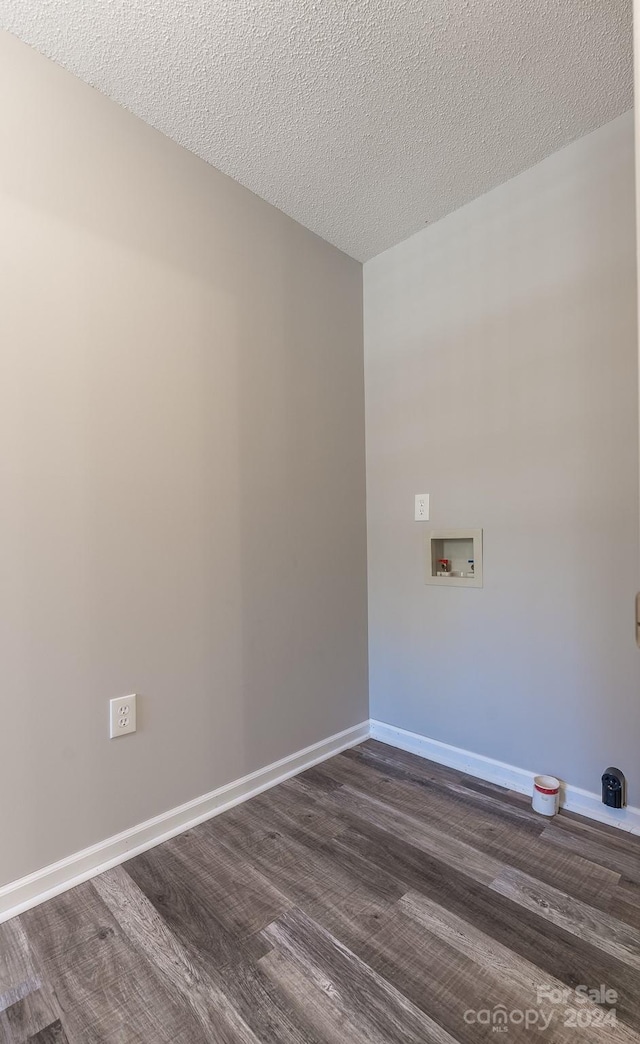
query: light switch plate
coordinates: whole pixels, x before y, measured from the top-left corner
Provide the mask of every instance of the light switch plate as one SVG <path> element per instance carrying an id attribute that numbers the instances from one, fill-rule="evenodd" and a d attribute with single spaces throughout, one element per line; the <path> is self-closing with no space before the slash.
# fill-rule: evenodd
<path id="1" fill-rule="evenodd" d="M 415 521 L 429 521 L 429 508 L 430 494 L 415 494 L 415 512 L 414 517 Z"/>

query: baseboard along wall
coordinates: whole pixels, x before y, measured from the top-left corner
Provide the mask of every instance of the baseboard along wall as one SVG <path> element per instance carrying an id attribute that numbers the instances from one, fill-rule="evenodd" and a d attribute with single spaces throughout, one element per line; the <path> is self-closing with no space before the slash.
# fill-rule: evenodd
<path id="1" fill-rule="evenodd" d="M 0 888 L 0 923 L 9 919 L 119 864 L 208 819 L 349 748 L 359 744 L 369 737 L 443 765 L 521 793 L 532 794 L 533 772 L 426 737 L 377 720 L 371 719 L 343 731 L 169 811 L 146 821 Z M 599 795 L 564 782 L 561 787 L 561 807 L 589 818 L 640 835 L 640 808 L 632 806 L 616 811 L 603 806 Z"/>
<path id="2" fill-rule="evenodd" d="M 521 793 L 531 794 L 536 773 L 423 736 L 371 718 L 370 725 L 370 737 L 435 762 L 515 791 Z M 603 806 L 600 794 L 561 781 L 560 804 L 562 808 L 633 833 L 640 833 L 640 808 L 629 805 L 619 811 Z"/>
<path id="3" fill-rule="evenodd" d="M 0 888 L 0 923 L 127 860 L 200 823 L 207 820 L 366 739 L 369 734 L 369 721 L 364 721 L 213 791 L 157 816 Z"/>

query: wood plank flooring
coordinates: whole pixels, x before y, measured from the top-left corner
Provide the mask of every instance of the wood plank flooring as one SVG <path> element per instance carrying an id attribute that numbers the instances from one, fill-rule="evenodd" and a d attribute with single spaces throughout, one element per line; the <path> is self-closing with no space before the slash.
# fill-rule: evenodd
<path id="1" fill-rule="evenodd" d="M 507 1041 L 640 1042 L 640 838 L 563 813 L 550 822 L 532 812 L 527 798 L 369 740 L 238 807 L 0 926 L 0 1043 L 5 1044 L 391 1044 L 469 1044 L 505 1035 Z M 583 997 L 584 991 L 604 988 L 617 995 Z"/>

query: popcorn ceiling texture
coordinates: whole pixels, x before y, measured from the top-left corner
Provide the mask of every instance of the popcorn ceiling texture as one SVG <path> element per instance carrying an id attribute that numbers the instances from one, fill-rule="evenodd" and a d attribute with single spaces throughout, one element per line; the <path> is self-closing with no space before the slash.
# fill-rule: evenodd
<path id="1" fill-rule="evenodd" d="M 320 0 L 0 0 L 0 24 L 146 121 L 355 258 L 364 261 L 622 113 L 632 105 L 631 0 Z"/>

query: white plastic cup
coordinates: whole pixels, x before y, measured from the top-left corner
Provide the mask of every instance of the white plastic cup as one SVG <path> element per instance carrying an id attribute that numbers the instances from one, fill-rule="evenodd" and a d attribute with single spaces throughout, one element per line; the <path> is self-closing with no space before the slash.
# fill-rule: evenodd
<path id="1" fill-rule="evenodd" d="M 543 815 L 551 817 L 557 814 L 559 805 L 559 791 L 560 783 L 557 778 L 547 775 L 539 775 L 534 777 L 534 786 L 533 791 L 532 806 L 535 811 Z"/>

